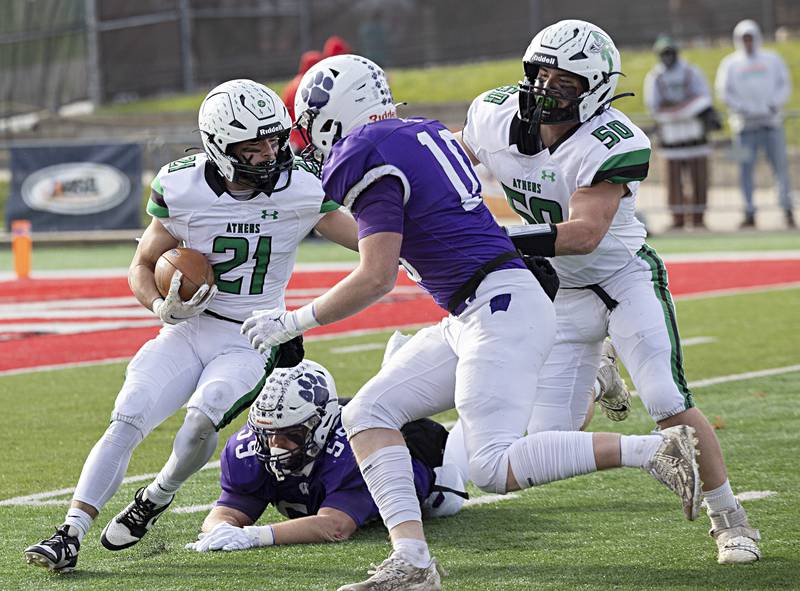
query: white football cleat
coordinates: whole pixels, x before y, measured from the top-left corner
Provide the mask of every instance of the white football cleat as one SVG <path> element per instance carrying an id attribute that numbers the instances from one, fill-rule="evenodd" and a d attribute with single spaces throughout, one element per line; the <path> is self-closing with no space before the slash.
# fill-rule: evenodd
<path id="1" fill-rule="evenodd" d="M 65 524 L 58 528 L 53 536 L 29 547 L 23 552 L 27 563 L 35 566 L 39 566 L 60 573 L 69 573 L 75 568 L 80 547 L 80 542 L 76 536 L 70 535 L 69 526 Z"/>
<path id="2" fill-rule="evenodd" d="M 391 556 L 377 566 L 373 564 L 368 573 L 373 576 L 362 582 L 342 586 L 336 591 L 441 591 L 441 577 L 445 574 L 436 560 L 432 559 L 428 567 L 418 568 L 399 558 Z"/>
<path id="3" fill-rule="evenodd" d="M 678 496 L 681 500 L 685 517 L 689 520 L 695 520 L 698 516 L 702 498 L 701 489 L 701 482 L 696 458 L 698 454 L 696 447 L 695 431 L 693 427 L 685 425 L 679 425 L 656 431 L 664 440 L 645 469 L 650 474 L 658 481 L 663 484 Z"/>
<path id="4" fill-rule="evenodd" d="M 140 541 L 172 502 L 172 498 L 168 504 L 160 506 L 144 498 L 145 488 L 141 487 L 137 492 L 133 502 L 111 520 L 104 529 L 101 536 L 101 543 L 106 549 L 114 551 L 125 549 L 134 545 Z"/>
<path id="5" fill-rule="evenodd" d="M 760 531 L 750 527 L 744 510 L 737 502 L 737 508 L 709 513 L 712 525 L 712 529 L 708 532 L 716 541 L 718 548 L 718 564 L 738 564 L 754 562 L 760 560 L 762 555 L 757 543 L 760 539 Z"/>
<path id="6" fill-rule="evenodd" d="M 618 422 L 626 419 L 631 409 L 631 395 L 620 373 L 617 361 L 617 354 L 610 340 L 606 339 L 603 344 L 602 349 L 600 366 L 598 370 L 597 379 L 600 385 L 600 393 L 598 401 L 604 414 L 612 421 Z"/>

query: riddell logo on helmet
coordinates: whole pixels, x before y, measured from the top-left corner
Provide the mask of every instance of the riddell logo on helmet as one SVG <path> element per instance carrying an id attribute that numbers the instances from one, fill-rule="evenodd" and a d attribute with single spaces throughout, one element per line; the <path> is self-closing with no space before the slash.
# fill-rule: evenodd
<path id="1" fill-rule="evenodd" d="M 556 67 L 558 66 L 558 61 L 556 56 L 538 53 L 534 53 L 534 54 L 530 61 L 533 63 Z"/>
<path id="2" fill-rule="evenodd" d="M 396 118 L 396 110 L 392 109 L 380 114 L 374 114 L 369 116 L 369 122 L 373 122 L 387 119 Z"/>
<path id="3" fill-rule="evenodd" d="M 283 130 L 284 128 L 281 123 L 274 123 L 269 125 L 260 127 L 258 130 L 258 136 L 266 136 Z"/>

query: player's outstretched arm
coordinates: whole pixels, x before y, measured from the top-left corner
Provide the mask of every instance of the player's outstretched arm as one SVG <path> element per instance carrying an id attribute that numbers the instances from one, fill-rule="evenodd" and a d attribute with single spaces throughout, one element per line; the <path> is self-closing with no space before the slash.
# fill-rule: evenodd
<path id="1" fill-rule="evenodd" d="M 360 262 L 357 268 L 332 288 L 314 301 L 314 311 L 317 321 L 321 324 L 328 324 L 353 315 L 377 301 L 393 289 L 397 278 L 402 240 L 402 234 L 391 232 L 379 232 L 367 236 L 359 241 Z"/>
<path id="2" fill-rule="evenodd" d="M 145 308 L 152 309 L 153 301 L 162 298 L 155 285 L 154 272 L 156 262 L 163 253 L 177 246 L 179 242 L 166 229 L 155 216 L 145 230 L 139 242 L 129 268 L 128 278 L 129 286 L 137 299 Z"/>
<path id="3" fill-rule="evenodd" d="M 357 224 L 351 215 L 339 209 L 326 213 L 317 224 L 315 228 L 323 237 L 344 247 L 357 252 L 358 250 L 358 229 Z"/>
<path id="4" fill-rule="evenodd" d="M 579 188 L 572 195 L 569 203 L 570 211 L 569 221 L 557 224 L 557 236 L 555 244 L 555 255 L 578 255 L 591 253 L 599 244 L 608 231 L 619 206 L 621 198 L 627 194 L 627 187 L 623 184 L 617 184 L 606 182 L 601 182 L 589 187 Z"/>
<path id="5" fill-rule="evenodd" d="M 472 151 L 466 144 L 462 136 L 462 132 L 461 131 L 454 133 L 456 139 L 474 166 L 477 166 L 480 162 L 476 155 Z"/>
<path id="6" fill-rule="evenodd" d="M 337 542 L 347 540 L 357 529 L 357 525 L 350 516 L 343 512 L 329 507 L 322 507 L 316 515 L 280 522 L 272 525 L 275 540 L 275 544 L 291 544 Z"/>
<path id="7" fill-rule="evenodd" d="M 342 541 L 348 539 L 358 528 L 351 517 L 341 511 L 325 507 L 316 515 L 290 520 L 269 525 L 255 526 L 247 515 L 235 509 L 220 506 L 213 509 L 204 522 L 198 540 L 186 545 L 186 549 L 193 550 L 198 552 L 243 550 L 280 544 L 321 543 Z"/>

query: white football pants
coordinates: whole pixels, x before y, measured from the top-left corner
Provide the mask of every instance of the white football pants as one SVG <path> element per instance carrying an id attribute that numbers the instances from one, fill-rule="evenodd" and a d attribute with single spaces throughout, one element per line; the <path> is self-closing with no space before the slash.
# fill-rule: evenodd
<path id="1" fill-rule="evenodd" d="M 475 298 L 459 317 L 449 316 L 436 325 L 421 330 L 394 354 L 374 377 L 366 383 L 344 410 L 342 418 L 349 437 L 367 429 L 378 428 L 398 429 L 408 422 L 456 407 L 461 418 L 469 463 L 469 478 L 480 487 L 493 490 L 504 489 L 508 468 L 507 449 L 524 435 L 534 399 L 540 369 L 551 349 L 555 331 L 555 316 L 552 304 L 530 272 L 522 269 L 494 271 L 479 286 Z"/>
<path id="2" fill-rule="evenodd" d="M 648 412 L 658 422 L 694 406 L 686 381 L 675 310 L 667 284 L 667 274 L 663 263 L 654 250 L 645 245 L 628 264 L 600 285 L 618 304 L 612 313 L 595 293 L 587 289 L 560 289 L 556 298 L 557 328 L 555 345 L 542 370 L 535 396 L 535 402 L 528 429 L 530 433 L 551 430 L 577 430 L 583 423 L 593 396 L 592 388 L 598 370 L 602 341 L 609 335 L 620 359 L 627 369 Z"/>

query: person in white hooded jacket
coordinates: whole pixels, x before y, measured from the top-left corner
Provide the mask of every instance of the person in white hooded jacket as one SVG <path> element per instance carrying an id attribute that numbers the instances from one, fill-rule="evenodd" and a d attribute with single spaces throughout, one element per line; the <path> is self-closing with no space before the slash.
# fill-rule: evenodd
<path id="1" fill-rule="evenodd" d="M 733 40 L 736 51 L 723 59 L 718 68 L 716 78 L 716 90 L 718 98 L 728 106 L 731 129 L 735 136 L 737 150 L 740 155 L 740 182 L 745 203 L 745 217 L 742 227 L 755 227 L 755 207 L 753 201 L 753 172 L 759 148 L 763 148 L 774 171 L 778 184 L 780 202 L 788 227 L 795 227 L 784 135 L 782 109 L 792 93 L 789 73 L 783 59 L 775 52 L 763 49 L 760 28 L 755 21 L 747 19 L 737 23 L 733 33 Z"/>

